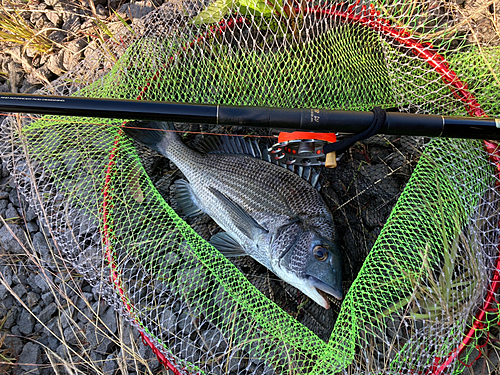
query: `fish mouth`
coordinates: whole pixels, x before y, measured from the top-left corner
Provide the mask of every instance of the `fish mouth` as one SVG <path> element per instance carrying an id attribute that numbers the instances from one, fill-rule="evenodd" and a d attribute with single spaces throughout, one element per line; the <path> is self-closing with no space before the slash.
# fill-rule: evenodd
<path id="1" fill-rule="evenodd" d="M 310 283 L 327 302 L 328 300 L 326 295 L 330 295 L 334 297 L 338 300 L 342 300 L 343 298 L 343 294 L 341 290 L 339 290 L 335 289 L 323 282 L 313 276 L 307 275 L 307 277 L 310 282 Z"/>

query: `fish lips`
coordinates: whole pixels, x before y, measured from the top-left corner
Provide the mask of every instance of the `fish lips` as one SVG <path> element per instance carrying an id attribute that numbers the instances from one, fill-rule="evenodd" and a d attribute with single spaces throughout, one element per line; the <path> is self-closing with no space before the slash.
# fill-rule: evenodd
<path id="1" fill-rule="evenodd" d="M 307 278 L 311 286 L 315 287 L 320 293 L 323 292 L 328 294 L 334 297 L 339 300 L 343 300 L 343 294 L 342 290 L 336 289 L 323 282 L 317 278 L 313 276 L 309 275 L 306 275 Z"/>

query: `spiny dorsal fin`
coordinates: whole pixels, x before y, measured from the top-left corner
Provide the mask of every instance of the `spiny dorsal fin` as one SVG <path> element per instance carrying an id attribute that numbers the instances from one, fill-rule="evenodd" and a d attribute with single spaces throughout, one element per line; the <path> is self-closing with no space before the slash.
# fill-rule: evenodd
<path id="1" fill-rule="evenodd" d="M 242 136 L 225 136 L 211 137 L 207 137 L 200 143 L 199 150 L 205 153 L 222 154 L 245 155 L 264 160 L 283 167 L 295 173 L 310 183 L 315 188 L 319 191 L 320 185 L 318 183 L 320 172 L 310 167 L 288 165 L 272 158 L 268 151 L 269 145 L 264 142 L 257 142 L 257 140 Z"/>
<path id="2" fill-rule="evenodd" d="M 199 148 L 200 151 L 205 153 L 224 154 L 237 154 L 246 155 L 259 158 L 262 158 L 262 154 L 259 148 L 259 144 L 254 140 L 252 140 L 243 136 L 233 136 L 225 136 L 213 137 L 207 137 L 200 143 Z"/>

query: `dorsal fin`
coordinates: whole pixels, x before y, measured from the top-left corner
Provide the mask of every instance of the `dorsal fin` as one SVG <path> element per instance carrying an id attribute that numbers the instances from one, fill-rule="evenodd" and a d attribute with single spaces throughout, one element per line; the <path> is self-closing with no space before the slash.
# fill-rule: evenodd
<path id="1" fill-rule="evenodd" d="M 283 167 L 295 173 L 300 177 L 311 183 L 312 186 L 318 190 L 320 189 L 319 179 L 320 173 L 318 168 L 289 165 L 273 158 L 268 151 L 269 145 L 265 142 L 257 142 L 257 140 L 242 136 L 234 136 L 225 135 L 214 137 L 206 137 L 200 142 L 199 149 L 203 153 L 220 154 L 245 155 L 264 160 Z"/>

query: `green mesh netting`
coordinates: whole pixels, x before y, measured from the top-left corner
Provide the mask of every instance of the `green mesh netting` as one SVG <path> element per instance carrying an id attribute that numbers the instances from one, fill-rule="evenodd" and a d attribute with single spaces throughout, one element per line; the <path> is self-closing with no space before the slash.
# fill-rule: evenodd
<path id="1" fill-rule="evenodd" d="M 317 374 L 346 373 L 431 373 L 457 350 L 485 298 L 495 266 L 498 240 L 498 178 L 481 141 L 437 139 L 428 142 L 415 170 L 355 279 L 346 280 L 347 297 L 334 315 L 304 302 L 312 319 L 330 325 L 319 334 L 313 323 L 305 324 L 297 312 L 247 277 L 238 265 L 226 259 L 176 214 L 145 166 L 147 157 L 121 131 L 122 120 L 46 117 L 18 122 L 11 118 L 3 122 L 2 154 L 20 187 L 75 267 L 92 285 L 99 286 L 108 303 L 126 316 L 181 373 Z M 467 115 L 466 102 L 454 84 L 446 84 L 438 69 L 385 29 L 405 31 L 399 38 L 413 38 L 421 49 L 435 51 L 468 87 L 488 116 L 500 116 L 499 37 L 492 34 L 480 41 L 466 21 L 473 10 L 458 9 L 446 2 L 436 7 L 433 2 L 374 2 L 379 13 L 364 13 L 363 4 L 307 4 L 309 11 L 298 9 L 296 17 L 248 11 L 256 4 L 230 3 L 236 13 L 244 4 L 247 22 L 223 13 L 227 22 L 190 21 L 208 5 L 186 2 L 182 11 L 169 4 L 150 13 L 133 31 L 123 30 L 119 45 L 107 48 L 116 62 L 99 50 L 42 93 L 96 97 L 263 106 L 368 110 L 375 106 L 448 115 Z M 379 189 L 383 180 L 394 172 L 381 167 L 381 178 L 368 188 Z M 446 372 L 462 372 L 463 365 L 454 359 Z M 364 167 L 362 163 L 352 183 L 362 180 Z M 461 351 L 461 360 L 466 361 L 473 349 Z M 210 132 L 238 130 L 215 127 Z M 368 187 L 354 197 L 360 202 Z"/>

